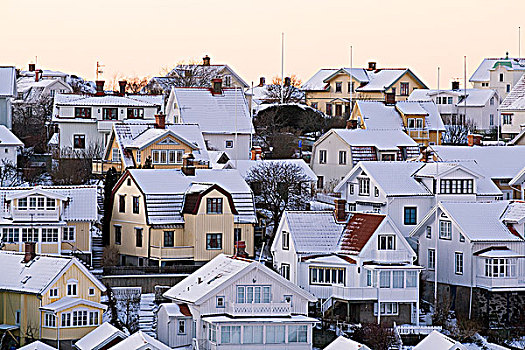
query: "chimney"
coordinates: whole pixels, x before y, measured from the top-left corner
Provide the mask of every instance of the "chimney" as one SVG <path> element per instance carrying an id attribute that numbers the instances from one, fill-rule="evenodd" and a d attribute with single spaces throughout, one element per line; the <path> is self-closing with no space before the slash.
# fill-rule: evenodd
<path id="1" fill-rule="evenodd" d="M 376 70 L 376 62 L 368 62 L 368 70 Z"/>
<path id="2" fill-rule="evenodd" d="M 246 258 L 248 258 L 248 255 L 245 249 L 246 249 L 246 245 L 245 241 L 239 241 L 235 242 L 235 257 Z"/>
<path id="3" fill-rule="evenodd" d="M 222 79 L 218 78 L 214 79 L 212 79 L 212 93 L 213 95 L 217 95 L 222 94 Z"/>
<path id="4" fill-rule="evenodd" d="M 165 123 L 166 115 L 162 113 L 160 114 L 155 115 L 155 128 L 158 129 L 165 129 Z"/>
<path id="5" fill-rule="evenodd" d="M 336 221 L 339 222 L 344 222 L 346 219 L 346 200 L 344 199 L 336 199 L 334 200 L 335 206 L 335 210 L 334 212 Z"/>
<path id="6" fill-rule="evenodd" d="M 26 242 L 25 245 L 25 253 L 23 262 L 26 263 L 30 262 L 32 260 L 36 257 L 35 246 L 35 242 Z"/>
<path id="7" fill-rule="evenodd" d="M 206 66 L 210 66 L 210 58 L 207 54 L 204 58 L 203 56 L 203 65 Z"/>
<path id="8" fill-rule="evenodd" d="M 346 124 L 346 128 L 349 129 L 357 129 L 357 120 L 348 120 Z"/>
<path id="9" fill-rule="evenodd" d="M 104 83 L 106 82 L 99 80 L 98 80 L 94 83 L 96 83 L 96 96 L 103 96 L 105 95 L 104 90 Z"/>
<path id="10" fill-rule="evenodd" d="M 36 70 L 36 64 L 32 63 L 30 63 L 29 66 L 29 71 L 32 72 Z"/>
<path id="11" fill-rule="evenodd" d="M 253 146 L 251 150 L 251 160 L 261 160 L 262 158 L 261 159 L 262 152 L 262 148 L 259 146 Z"/>
<path id="12" fill-rule="evenodd" d="M 285 77 L 284 82 L 284 86 L 290 86 L 291 84 L 291 78 L 289 77 Z"/>
<path id="13" fill-rule="evenodd" d="M 119 86 L 119 92 L 120 96 L 124 96 L 125 94 L 126 89 L 127 81 L 120 81 L 118 82 Z"/>
<path id="14" fill-rule="evenodd" d="M 39 69 L 40 70 L 36 70 L 34 71 L 35 73 L 35 82 L 38 82 L 40 79 L 43 72 L 43 71 Z"/>
<path id="15" fill-rule="evenodd" d="M 468 140 L 468 146 L 471 147 L 476 146 L 480 146 L 481 144 L 482 139 L 482 135 L 478 134 L 470 134 L 467 136 Z"/>
<path id="16" fill-rule="evenodd" d="M 183 155 L 183 164 L 181 169 L 184 175 L 189 176 L 195 176 L 195 167 L 193 164 L 194 158 L 193 154 L 189 153 L 187 153 Z"/>
<path id="17" fill-rule="evenodd" d="M 452 90 L 459 90 L 460 88 L 460 82 L 458 81 L 453 81 L 452 84 Z"/>
<path id="18" fill-rule="evenodd" d="M 385 104 L 388 105 L 395 105 L 395 93 L 391 92 L 387 93 L 385 93 Z"/>
<path id="19" fill-rule="evenodd" d="M 265 77 L 260 77 L 259 87 L 260 86 L 264 86 L 265 84 Z"/>

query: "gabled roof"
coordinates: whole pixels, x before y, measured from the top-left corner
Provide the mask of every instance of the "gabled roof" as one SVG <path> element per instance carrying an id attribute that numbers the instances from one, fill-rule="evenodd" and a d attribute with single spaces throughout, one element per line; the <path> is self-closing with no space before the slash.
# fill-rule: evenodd
<path id="1" fill-rule="evenodd" d="M 336 75 L 341 74 L 345 74 L 352 77 L 362 83 L 368 83 L 370 79 L 369 78 L 365 69 L 361 68 L 342 68 L 337 70 L 323 80 L 324 83 L 329 83 L 329 81 L 333 79 Z"/>
<path id="2" fill-rule="evenodd" d="M 328 77 L 340 69 L 321 69 L 317 72 L 301 86 L 301 89 L 308 91 L 321 91 L 326 89 L 327 85 L 328 84 L 323 81 Z"/>
<path id="3" fill-rule="evenodd" d="M 19 350 L 57 350 L 57 349 L 44 343 L 40 341 L 35 341 L 31 343 L 19 348 Z"/>
<path id="4" fill-rule="evenodd" d="M 340 336 L 337 338 L 327 346 L 323 349 L 326 350 L 369 350 L 371 349 L 367 346 L 352 340 L 343 336 Z"/>
<path id="5" fill-rule="evenodd" d="M 248 274 L 254 275 L 258 273 L 263 273 L 268 277 L 273 279 L 283 287 L 292 291 L 302 296 L 310 302 L 318 300 L 314 296 L 294 284 L 262 264 L 256 261 L 228 256 L 224 254 L 220 254 L 202 267 L 164 293 L 163 296 L 169 299 L 199 305 L 203 303 L 210 298 L 215 297 L 215 293 L 233 283 L 237 280 Z"/>
<path id="6" fill-rule="evenodd" d="M 127 338 L 127 335 L 109 323 L 105 322 L 76 342 L 74 346 L 80 350 L 98 350 L 100 349 L 115 339 L 123 339 Z"/>
<path id="7" fill-rule="evenodd" d="M 445 130 L 445 128 L 440 114 L 436 104 L 431 101 L 400 101 L 396 103 L 396 110 L 406 115 L 413 115 L 424 116 L 425 120 L 425 127 L 430 130 Z"/>
<path id="8" fill-rule="evenodd" d="M 124 96 L 116 95 L 108 95 L 100 96 L 84 95 L 62 94 L 57 94 L 54 101 L 55 106 L 107 106 L 136 107 L 163 107 L 163 95 L 128 95 Z"/>
<path id="9" fill-rule="evenodd" d="M 16 97 L 17 93 L 16 82 L 16 71 L 15 67 L 0 67 L 0 97 Z"/>
<path id="10" fill-rule="evenodd" d="M 140 330 L 108 349 L 109 350 L 171 350 L 171 348 Z"/>
<path id="11" fill-rule="evenodd" d="M 354 213 L 346 225 L 338 244 L 340 253 L 347 254 L 358 254 L 373 235 L 386 217 L 384 214 L 374 214 Z"/>
<path id="12" fill-rule="evenodd" d="M 365 92 L 372 91 L 378 91 L 383 92 L 389 88 L 402 77 L 406 73 L 410 71 L 407 69 L 382 69 L 380 70 L 372 71 L 368 71 L 369 82 L 365 85 L 357 88 L 356 91 L 361 91 Z"/>
<path id="13" fill-rule="evenodd" d="M 525 59 L 510 58 L 506 57 L 507 58 L 485 58 L 472 75 L 469 80 L 471 82 L 488 82 L 490 79 L 490 71 L 495 67 L 497 62 L 506 62 L 511 65 L 513 70 L 525 70 Z"/>
<path id="14" fill-rule="evenodd" d="M 78 305 L 85 305 L 105 310 L 107 309 L 107 306 L 103 304 L 88 300 L 79 298 L 75 298 L 66 296 L 56 301 L 46 305 L 40 307 L 41 310 L 47 310 L 55 312 L 74 307 Z"/>
<path id="15" fill-rule="evenodd" d="M 24 146 L 23 142 L 10 130 L 5 126 L 4 125 L 0 125 L 0 146 L 20 146 L 20 147 Z"/>
<path id="16" fill-rule="evenodd" d="M 402 121 L 394 106 L 386 105 L 382 102 L 374 101 L 357 101 L 356 106 L 359 110 L 364 122 L 366 128 L 377 129 L 396 129 L 403 130 L 403 125 Z"/>
<path id="17" fill-rule="evenodd" d="M 414 347 L 413 350 L 466 350 L 466 347 L 460 343 L 450 338 L 435 330 L 434 330 Z"/>
<path id="18" fill-rule="evenodd" d="M 208 65 L 196 64 L 197 69 L 207 70 L 211 73 L 205 73 L 208 74 L 216 74 L 213 78 L 221 76 L 221 72 L 225 70 L 235 77 L 245 88 L 249 87 L 248 83 L 247 83 L 230 67 L 226 64 L 212 64 Z M 179 75 L 184 74 L 184 69 L 186 65 L 182 64 L 183 65 L 178 65 L 167 74 L 167 77 L 175 75 Z"/>
<path id="19" fill-rule="evenodd" d="M 502 102 L 499 107 L 499 110 L 506 111 L 525 110 L 525 73 L 514 86 L 510 92 Z"/>
<path id="20" fill-rule="evenodd" d="M 375 147 L 379 150 L 397 150 L 401 147 L 417 147 L 418 145 L 413 139 L 400 129 L 372 129 L 369 128 L 365 129 L 331 129 L 329 132 L 335 133 L 345 142 L 350 146 L 371 146 Z"/>
<path id="21" fill-rule="evenodd" d="M 502 217 L 503 222 L 508 223 L 513 223 L 520 224 L 524 222 L 525 220 L 525 202 L 521 201 L 512 201 L 514 202 L 510 202 L 505 212 Z"/>
<path id="22" fill-rule="evenodd" d="M 218 191 L 227 197 L 231 210 L 234 215 L 239 215 L 235 207 L 231 194 L 216 184 L 203 186 L 199 184 L 200 185 L 192 185 L 188 190 L 185 196 L 183 211 L 181 212 L 196 215 L 203 197 L 207 194 L 214 190 Z M 193 187 L 199 187 L 199 190 L 194 190 Z"/>
<path id="23" fill-rule="evenodd" d="M 187 305 L 188 304 L 183 303 L 179 304 L 175 303 L 164 303 L 159 305 L 159 313 L 161 310 L 165 310 L 166 314 L 170 317 L 192 317 L 191 311 L 189 309 Z"/>
<path id="24" fill-rule="evenodd" d="M 455 90 L 439 89 L 441 90 L 433 89 L 414 89 L 408 98 L 408 101 L 432 101 L 432 96 L 456 96 L 460 98 L 459 103 L 454 104 L 457 107 L 464 107 L 466 102 L 466 107 L 482 107 L 486 105 L 493 96 L 497 95 L 496 90 L 488 89 L 465 89 L 461 89 Z M 464 99 L 465 93 L 468 98 Z"/>
<path id="25" fill-rule="evenodd" d="M 303 159 L 270 159 L 268 160 L 229 160 L 226 164 L 224 169 L 237 169 L 243 178 L 247 178 L 246 177 L 251 169 L 262 163 L 269 163 L 273 164 L 286 163 L 294 164 L 300 167 L 308 178 L 312 181 L 316 181 L 317 177 L 308 165 Z"/>

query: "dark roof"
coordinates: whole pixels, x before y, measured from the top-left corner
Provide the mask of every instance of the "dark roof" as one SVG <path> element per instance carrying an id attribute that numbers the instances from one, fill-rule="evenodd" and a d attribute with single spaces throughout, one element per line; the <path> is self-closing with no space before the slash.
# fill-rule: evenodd
<path id="1" fill-rule="evenodd" d="M 340 252 L 345 253 L 360 252 L 374 233 L 386 216 L 381 214 L 371 214 L 355 213 L 347 223 L 340 241 Z"/>
<path id="2" fill-rule="evenodd" d="M 191 317 L 192 315 L 187 305 L 188 304 L 178 304 L 180 312 L 185 316 L 189 316 Z"/>
<path id="3" fill-rule="evenodd" d="M 217 190 L 228 198 L 229 205 L 233 214 L 238 215 L 238 213 L 235 207 L 232 196 L 231 194 L 221 187 L 215 184 L 200 192 L 190 193 L 186 194 L 185 198 L 184 203 L 183 213 L 186 213 L 196 215 L 202 198 L 207 194 L 213 190 Z"/>

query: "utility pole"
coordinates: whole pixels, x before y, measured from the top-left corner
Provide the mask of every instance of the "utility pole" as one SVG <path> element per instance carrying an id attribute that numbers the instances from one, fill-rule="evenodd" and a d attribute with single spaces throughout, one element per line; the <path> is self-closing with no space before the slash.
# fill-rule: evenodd
<path id="1" fill-rule="evenodd" d="M 284 102 L 284 32 L 282 32 L 282 43 L 281 62 L 281 92 L 280 101 L 282 105 Z"/>
<path id="2" fill-rule="evenodd" d="M 102 68 L 106 66 L 105 65 L 101 65 L 98 60 L 96 63 L 96 80 L 99 80 L 99 74 L 102 74 L 103 72 Z"/>
<path id="3" fill-rule="evenodd" d="M 353 81 L 353 47 L 351 44 L 350 49 L 350 83 L 349 88 L 350 97 L 349 99 L 350 103 L 349 120 L 353 110 L 352 100 L 353 86 L 354 88 Z"/>

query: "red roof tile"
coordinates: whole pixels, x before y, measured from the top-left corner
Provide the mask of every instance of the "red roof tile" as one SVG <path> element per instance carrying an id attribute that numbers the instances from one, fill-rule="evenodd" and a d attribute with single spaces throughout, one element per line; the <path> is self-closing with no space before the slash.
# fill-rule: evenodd
<path id="1" fill-rule="evenodd" d="M 340 252 L 343 253 L 360 252 L 386 216 L 381 214 L 368 214 L 356 213 L 351 217 L 344 230 L 340 243 Z"/>

